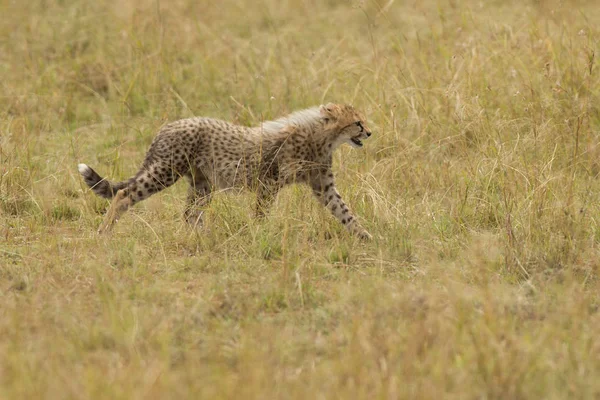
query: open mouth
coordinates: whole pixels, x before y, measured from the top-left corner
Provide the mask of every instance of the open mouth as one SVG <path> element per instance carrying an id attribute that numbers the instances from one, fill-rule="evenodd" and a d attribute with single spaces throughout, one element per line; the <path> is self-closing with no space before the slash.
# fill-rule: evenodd
<path id="1" fill-rule="evenodd" d="M 353 142 L 352 143 L 359 147 L 362 147 L 363 145 L 362 141 L 357 137 L 356 137 L 349 139 Z"/>

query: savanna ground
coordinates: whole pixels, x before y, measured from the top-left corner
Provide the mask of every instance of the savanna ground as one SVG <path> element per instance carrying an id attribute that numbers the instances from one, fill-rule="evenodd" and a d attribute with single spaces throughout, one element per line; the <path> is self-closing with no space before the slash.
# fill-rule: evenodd
<path id="1" fill-rule="evenodd" d="M 600 394 L 600 284 L 598 279 L 600 259 L 600 131 L 598 55 L 600 9 L 594 1 L 335 1 L 331 0 L 185 1 L 0 0 L 0 399 L 65 398 L 149 399 L 153 398 L 597 398 Z M 106 238 L 95 233 L 109 202 L 93 196 L 77 174 L 77 162 L 86 162 L 108 178 L 125 179 L 136 171 L 157 129 L 165 122 L 194 115 L 213 116 L 249 125 L 327 101 L 351 102 L 366 113 L 374 133 L 362 149 L 340 148 L 334 161 L 339 189 L 375 239 L 365 244 L 352 237 L 301 187 L 285 189 L 265 221 L 252 219 L 252 194 L 219 194 L 207 212 L 205 227 L 196 234 L 182 220 L 186 186 L 183 182 L 133 208 Z"/>

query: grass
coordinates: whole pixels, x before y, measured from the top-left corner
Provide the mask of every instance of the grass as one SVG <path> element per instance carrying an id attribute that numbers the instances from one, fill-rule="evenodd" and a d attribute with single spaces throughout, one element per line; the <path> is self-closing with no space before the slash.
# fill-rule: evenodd
<path id="1" fill-rule="evenodd" d="M 597 398 L 600 394 L 599 240 L 600 189 L 599 28 L 600 11 L 593 1 L 481 1 L 427 0 L 416 2 L 372 0 L 359 2 L 302 0 L 241 2 L 52 0 L 20 2 L 0 1 L 0 215 L 0 398 L 126 398 Z M 219 194 L 205 216 L 205 227 L 198 233 L 189 230 L 182 219 L 186 187 L 182 183 L 134 207 L 106 238 L 94 234 L 108 205 L 85 188 L 75 166 L 84 161 L 109 178 L 124 179 L 136 171 L 157 129 L 166 122 L 193 115 L 213 116 L 247 125 L 327 101 L 349 102 L 366 113 L 374 133 L 361 150 L 342 148 L 333 160 L 340 191 L 376 240 L 364 244 L 351 237 L 301 186 L 284 190 L 264 222 L 252 219 L 252 194 Z"/>

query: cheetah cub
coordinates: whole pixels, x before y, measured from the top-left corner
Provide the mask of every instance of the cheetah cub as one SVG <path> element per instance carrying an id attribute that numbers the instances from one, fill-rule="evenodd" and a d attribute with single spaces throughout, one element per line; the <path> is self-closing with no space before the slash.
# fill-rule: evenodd
<path id="1" fill-rule="evenodd" d="M 362 140 L 372 136 L 363 116 L 351 106 L 331 104 L 295 112 L 279 119 L 262 123 L 257 127 L 245 127 L 215 119 L 198 117 L 180 120 L 164 126 L 152 142 L 141 168 L 133 177 L 121 182 L 112 182 L 104 179 L 86 164 L 79 164 L 78 168 L 86 183 L 98 196 L 113 200 L 103 222 L 99 228 L 100 233 L 110 230 L 116 220 L 131 206 L 172 185 L 183 175 L 190 185 L 184 216 L 193 227 L 202 223 L 202 209 L 207 206 L 215 189 L 248 188 L 257 193 L 256 216 L 261 217 L 273 201 L 279 189 L 288 184 L 297 183 L 308 184 L 319 201 L 351 232 L 363 239 L 370 239 L 371 235 L 361 226 L 342 199 L 335 187 L 332 169 L 332 154 L 340 145 L 347 143 L 356 148 L 363 146 Z"/>

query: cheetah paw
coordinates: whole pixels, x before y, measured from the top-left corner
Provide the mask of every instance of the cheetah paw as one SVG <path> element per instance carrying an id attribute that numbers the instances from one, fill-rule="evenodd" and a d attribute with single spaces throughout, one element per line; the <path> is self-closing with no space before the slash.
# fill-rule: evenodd
<path id="1" fill-rule="evenodd" d="M 372 235 L 366 231 L 363 231 L 358 233 L 358 237 L 362 240 L 367 241 L 369 241 L 373 239 Z"/>

